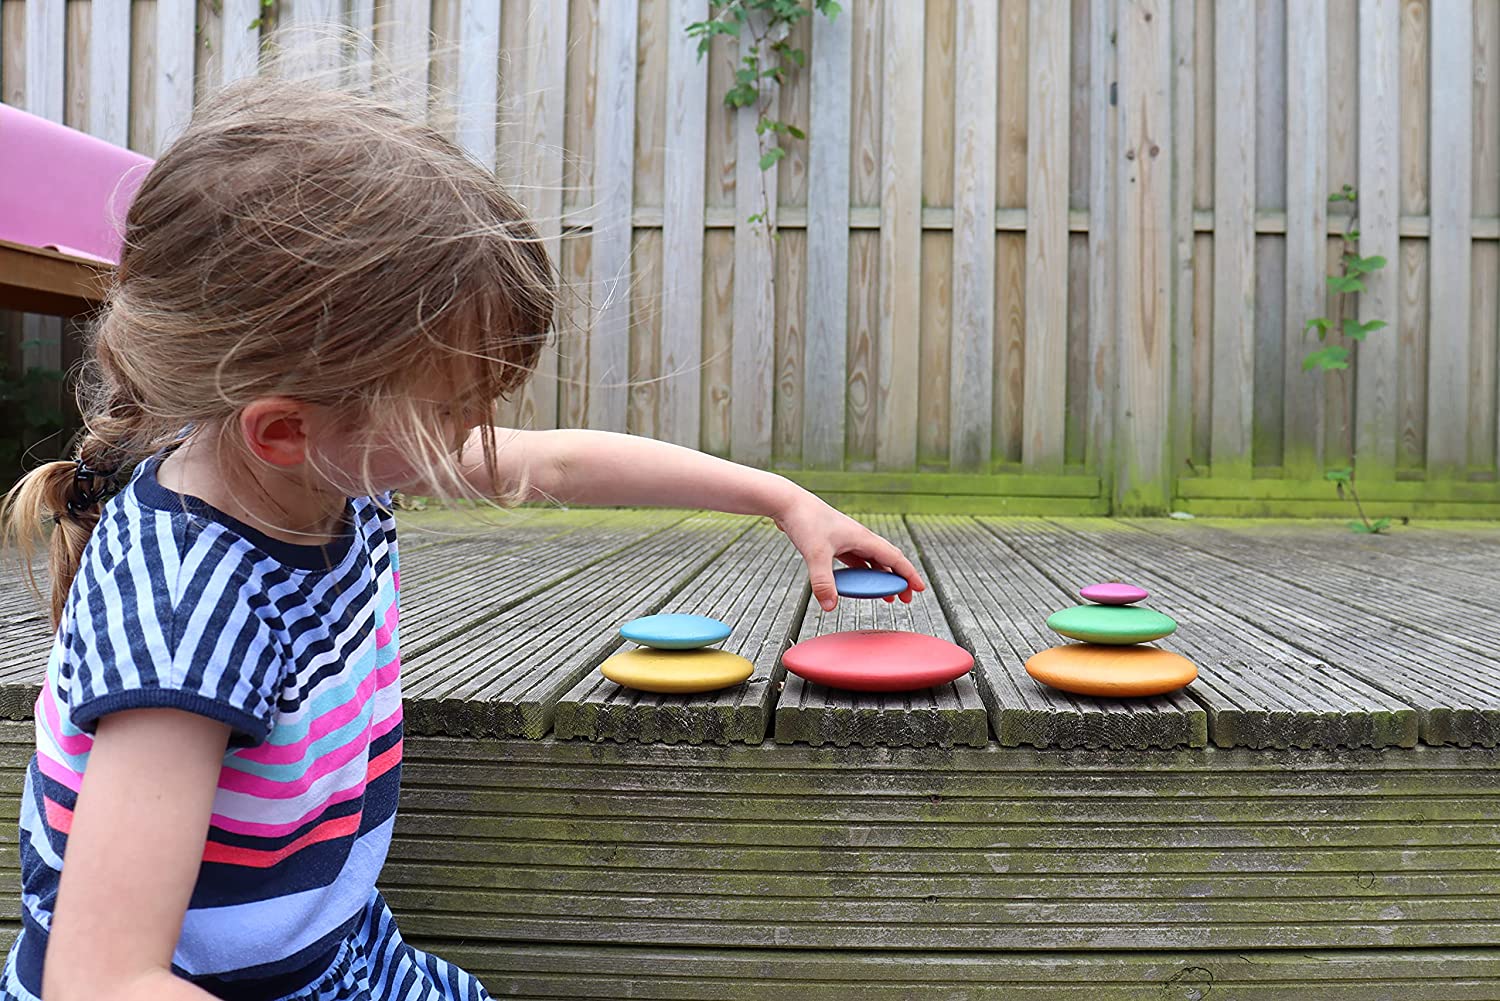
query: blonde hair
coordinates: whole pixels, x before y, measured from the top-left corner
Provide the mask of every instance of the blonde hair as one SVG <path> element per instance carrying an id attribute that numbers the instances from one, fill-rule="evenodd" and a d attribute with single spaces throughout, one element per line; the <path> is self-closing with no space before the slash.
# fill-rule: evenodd
<path id="1" fill-rule="evenodd" d="M 93 336 L 79 396 L 85 427 L 73 460 L 44 464 L 17 482 L 0 506 L 4 537 L 18 546 L 29 570 L 47 520 L 54 522 L 48 558 L 54 627 L 99 514 L 100 477 L 123 477 L 130 467 L 181 439 L 184 429 L 225 429 L 242 406 L 275 394 L 330 408 L 351 426 L 373 427 L 401 447 L 424 480 L 451 497 L 473 496 L 460 474 L 453 444 L 435 424 L 436 402 L 412 397 L 418 385 L 444 385 L 445 404 L 488 414 L 493 402 L 525 384 L 550 333 L 557 297 L 555 272 L 536 230 L 491 174 L 441 134 L 368 97 L 260 76 L 229 87 L 196 111 L 194 121 L 150 169 L 126 216 L 123 254 Z M 484 461 L 493 471 L 497 444 L 486 420 L 482 432 Z M 368 456 L 361 479 L 373 494 Z"/>

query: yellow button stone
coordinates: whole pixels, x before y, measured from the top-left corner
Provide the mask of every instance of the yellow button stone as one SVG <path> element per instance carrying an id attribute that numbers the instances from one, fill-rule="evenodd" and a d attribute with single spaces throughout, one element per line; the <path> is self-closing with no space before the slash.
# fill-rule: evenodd
<path id="1" fill-rule="evenodd" d="M 642 691 L 667 694 L 683 694 L 715 691 L 741 683 L 753 674 L 753 665 L 746 658 L 720 649 L 710 648 L 683 651 L 646 648 L 635 648 L 618 653 L 605 660 L 599 668 L 605 677 L 624 687 Z"/>
<path id="2" fill-rule="evenodd" d="M 1048 686 L 1071 693 L 1107 697 L 1147 696 L 1172 692 L 1195 680 L 1198 672 L 1194 664 L 1181 655 L 1154 647 L 1106 645 L 1078 643 L 1056 647 L 1037 653 L 1026 661 L 1026 670 L 1031 677 Z"/>

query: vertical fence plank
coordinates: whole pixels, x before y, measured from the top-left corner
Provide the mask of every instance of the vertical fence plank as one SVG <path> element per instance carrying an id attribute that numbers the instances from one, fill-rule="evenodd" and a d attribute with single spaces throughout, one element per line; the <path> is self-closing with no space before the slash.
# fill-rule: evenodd
<path id="1" fill-rule="evenodd" d="M 874 467 L 877 440 L 875 395 L 878 375 L 875 347 L 879 315 L 878 285 L 879 231 L 862 228 L 849 232 L 848 289 L 849 301 L 846 386 L 845 463 L 851 468 L 866 470 Z M 850 208 L 879 208 L 881 195 L 881 102 L 884 96 L 882 35 L 883 3 L 874 2 L 851 5 L 851 63 Z"/>
<path id="2" fill-rule="evenodd" d="M 60 123 L 64 115 L 65 9 L 61 0 L 25 0 L 24 24 L 25 78 L 24 84 L 25 106 L 29 112 Z"/>
<path id="3" fill-rule="evenodd" d="M 562 204 L 564 213 L 581 210 L 592 198 L 594 120 L 598 94 L 594 67 L 597 61 L 597 0 L 570 0 L 567 6 L 566 79 L 563 119 Z M 573 290 L 564 298 L 569 307 L 561 313 L 558 340 L 559 370 L 558 383 L 559 427 L 583 427 L 586 423 L 589 333 L 592 327 L 596 292 L 589 283 L 592 272 L 591 239 L 584 230 L 565 229 L 561 245 L 565 289 Z"/>
<path id="4" fill-rule="evenodd" d="M 156 68 L 154 114 L 156 143 L 155 152 L 159 154 L 190 121 L 193 104 L 193 86 L 195 13 L 193 0 L 157 0 L 155 43 Z"/>
<path id="5" fill-rule="evenodd" d="M 1397 383 L 1399 420 L 1397 461 L 1399 470 L 1420 470 L 1426 462 L 1428 249 L 1426 239 L 1402 237 L 1399 241 L 1399 303 Z M 1430 34 L 1428 0 L 1402 0 L 1399 31 L 1399 114 L 1400 130 L 1399 210 L 1402 215 L 1427 215 L 1429 207 L 1428 192 L 1428 102 Z"/>
<path id="6" fill-rule="evenodd" d="M 1394 478 L 1397 448 L 1397 350 L 1398 212 L 1399 118 L 1396 111 L 1400 88 L 1399 41 L 1399 0 L 1367 0 L 1359 14 L 1358 183 L 1359 251 L 1362 256 L 1384 256 L 1388 267 L 1365 277 L 1367 291 L 1359 296 L 1359 321 L 1383 319 L 1392 327 L 1377 332 L 1357 348 L 1355 443 L 1359 478 L 1370 482 Z"/>
<path id="7" fill-rule="evenodd" d="M 331 84 L 336 83 L 344 55 L 343 16 L 341 0 L 281 0 L 277 9 L 279 41 L 290 49 L 286 68 L 292 75 L 302 78 L 313 78 Z"/>
<path id="8" fill-rule="evenodd" d="M 731 432 L 730 457 L 736 461 L 758 466 L 768 466 L 771 457 L 775 359 L 773 229 L 777 223 L 777 171 L 761 169 L 756 109 L 744 108 L 735 113 L 736 143 L 736 167 L 732 366 Z M 760 84 L 768 118 L 776 119 L 778 106 L 774 81 L 763 79 Z M 742 40 L 741 56 L 751 44 L 748 33 Z M 762 216 L 759 222 L 751 222 L 753 216 Z"/>
<path id="9" fill-rule="evenodd" d="M 637 18 L 633 4 L 601 2 L 597 30 L 598 105 L 595 120 L 594 205 L 593 209 L 592 260 L 596 315 L 589 340 L 587 424 L 590 428 L 619 430 L 625 428 L 629 355 L 635 111 L 634 107 L 637 48 Z"/>
<path id="10" fill-rule="evenodd" d="M 702 267 L 704 242 L 707 64 L 698 54 L 698 43 L 686 35 L 685 25 L 707 19 L 707 0 L 673 0 L 669 17 L 666 140 L 663 219 L 663 377 L 660 406 L 663 438 L 692 448 L 700 445 L 701 375 L 703 316 Z"/>
<path id="11" fill-rule="evenodd" d="M 385 63 L 381 68 L 389 74 L 385 82 L 390 92 L 389 97 L 413 117 L 425 118 L 428 104 L 428 80 L 431 39 L 431 0 L 387 0 L 381 12 L 386 21 L 376 26 Z"/>
<path id="12" fill-rule="evenodd" d="M 224 84 L 255 74 L 259 60 L 261 31 L 258 23 L 261 13 L 260 0 L 221 0 L 220 12 L 221 30 L 217 55 L 209 60 L 215 77 L 210 83 L 217 85 Z M 363 5 L 373 13 L 373 0 L 363 0 Z M 372 20 L 365 28 L 367 38 L 373 31 Z M 362 4 L 357 0 L 354 5 L 357 9 Z"/>
<path id="13" fill-rule="evenodd" d="M 1167 465 L 1169 484 L 1175 484 L 1191 451 L 1192 420 L 1194 303 L 1196 243 L 1193 222 L 1195 187 L 1196 111 L 1195 102 L 1196 58 L 1196 0 L 1172 0 L 1172 172 L 1173 180 L 1171 234 L 1172 252 L 1172 362 L 1170 366 L 1171 391 L 1169 409 L 1170 445 Z"/>
<path id="14" fill-rule="evenodd" d="M 1123 514 L 1164 512 L 1169 504 L 1170 482 L 1163 428 L 1167 427 L 1170 365 L 1171 137 L 1170 123 L 1171 31 L 1170 7 L 1162 0 L 1128 0 L 1121 9 L 1119 87 L 1121 156 L 1119 292 L 1120 379 L 1117 418 L 1115 510 Z"/>
<path id="15" fill-rule="evenodd" d="M 87 131 L 115 145 L 124 146 L 128 144 L 129 111 L 129 90 L 124 84 L 129 79 L 130 61 L 130 0 L 95 0 L 90 4 L 89 93 L 88 103 L 89 113 Z"/>
<path id="16" fill-rule="evenodd" d="M 995 265 L 995 324 L 991 380 L 991 461 L 1020 464 L 1023 454 L 1026 309 L 1025 234 L 1002 230 L 996 238 Z M 996 116 L 996 198 L 999 209 L 1025 208 L 1027 195 L 1029 0 L 1001 0 L 999 7 Z"/>
<path id="17" fill-rule="evenodd" d="M 568 58 L 568 5 L 550 0 L 529 0 L 525 13 L 522 60 L 516 68 L 523 93 L 520 111 L 520 197 L 536 225 L 551 260 L 559 267 L 563 206 L 563 165 L 565 101 Z M 559 426 L 560 388 L 560 343 L 566 328 L 560 325 L 558 336 L 542 350 L 534 373 L 517 400 L 518 423 L 523 427 L 550 428 Z"/>
<path id="18" fill-rule="evenodd" d="M 886 0 L 884 14 L 884 93 L 882 103 L 882 182 L 879 274 L 881 303 L 876 354 L 879 374 L 877 398 L 877 468 L 908 469 L 915 465 L 919 359 L 922 135 L 922 63 L 918 57 L 925 49 L 925 20 L 922 6 L 899 0 Z"/>
<path id="19" fill-rule="evenodd" d="M 1283 234 L 1261 234 L 1256 237 L 1254 271 L 1256 308 L 1252 445 L 1253 463 L 1255 467 L 1279 467 L 1282 461 L 1284 428 L 1285 310 L 1286 240 Z M 1286 206 L 1286 0 L 1260 0 L 1255 4 L 1256 18 L 1255 49 L 1256 80 L 1255 115 L 1256 145 L 1255 184 L 1257 211 L 1284 211 Z"/>
<path id="20" fill-rule="evenodd" d="M 949 461 L 950 384 L 953 260 L 951 229 L 923 228 L 921 253 L 920 356 L 919 366 L 917 452 L 918 468 L 946 468 Z M 955 68 L 955 33 L 957 5 L 953 0 L 931 0 L 926 6 L 923 94 L 923 149 L 922 196 L 924 209 L 952 209 L 954 180 Z"/>
<path id="21" fill-rule="evenodd" d="M 718 456 L 729 455 L 731 432 L 732 341 L 733 335 L 734 231 L 732 227 L 715 227 L 706 233 L 703 263 L 704 315 L 702 326 L 702 362 L 700 447 Z M 736 191 L 736 155 L 737 135 L 735 110 L 726 106 L 723 97 L 734 85 L 734 76 L 740 56 L 737 40 L 721 35 L 713 40 L 706 58 L 708 87 L 707 160 L 705 171 L 705 199 L 708 208 L 733 214 Z"/>
<path id="22" fill-rule="evenodd" d="M 1431 231 L 1428 260 L 1440 263 L 1431 269 L 1428 375 L 1427 460 L 1429 477 L 1461 477 L 1468 462 L 1467 433 L 1469 414 L 1470 235 L 1472 194 L 1473 0 L 1432 0 L 1431 15 L 1430 153 Z"/>
<path id="23" fill-rule="evenodd" d="M 844 459 L 850 264 L 849 243 L 852 13 L 846 12 L 834 19 L 814 18 L 811 60 L 807 232 L 808 287 L 813 292 L 806 299 L 802 448 L 803 464 L 813 468 L 841 468 Z"/>
<path id="24" fill-rule="evenodd" d="M 1112 496 L 1114 403 L 1117 380 L 1115 357 L 1117 302 L 1115 295 L 1115 213 L 1114 183 L 1116 168 L 1116 35 L 1118 6 L 1115 0 L 1091 0 L 1090 23 L 1090 99 L 1089 122 L 1090 139 L 1089 230 L 1089 419 L 1085 458 L 1086 467 L 1101 477 L 1106 496 Z"/>
<path id="25" fill-rule="evenodd" d="M 1327 19 L 1327 119 L 1324 129 L 1327 152 L 1326 188 L 1331 192 L 1357 183 L 1356 141 L 1358 90 L 1357 0 L 1329 0 Z M 1349 467 L 1353 430 L 1354 369 L 1322 376 L 1323 405 L 1323 467 Z M 1327 274 L 1338 270 L 1343 246 L 1338 236 L 1324 235 Z M 1348 227 L 1352 206 L 1343 202 L 1326 205 L 1331 228 Z M 1330 317 L 1335 295 L 1326 286 L 1321 290 L 1326 304 L 1321 315 Z M 1339 330 L 1334 343 L 1347 347 L 1352 343 Z M 1314 344 L 1315 337 L 1309 333 L 1303 342 L 1309 350 Z"/>
<path id="26" fill-rule="evenodd" d="M 634 111 L 633 213 L 645 209 L 661 211 L 664 194 L 663 157 L 666 143 L 667 23 L 667 0 L 639 0 L 637 6 L 637 44 Z M 626 428 L 630 433 L 654 438 L 659 436 L 658 385 L 661 372 L 660 311 L 662 245 L 660 228 L 643 226 L 633 232 L 631 262 L 631 313 Z"/>
<path id="27" fill-rule="evenodd" d="M 1321 0 L 1287 0 L 1286 97 L 1286 277 L 1284 307 L 1283 404 L 1283 471 L 1290 478 L 1316 477 L 1321 459 L 1322 378 L 1316 373 L 1302 371 L 1302 359 L 1309 345 L 1304 330 L 1307 321 L 1326 312 L 1327 161 L 1327 7 Z"/>
<path id="28" fill-rule="evenodd" d="M 1250 0 L 1228 0 L 1214 8 L 1214 424 L 1211 452 L 1215 476 L 1250 479 L 1256 384 L 1256 61 L 1256 10 Z"/>
<path id="29" fill-rule="evenodd" d="M 1473 175 L 1473 210 L 1476 217 L 1500 217 L 1500 0 L 1489 0 L 1476 5 L 1474 38 Z M 1490 380 L 1484 387 L 1482 399 L 1493 405 L 1500 361 L 1495 356 L 1500 338 L 1500 239 L 1475 240 L 1473 247 L 1473 343 L 1486 343 L 1491 353 Z M 1493 449 L 1500 448 L 1500 413 L 1494 413 L 1489 428 L 1492 451 L 1484 456 L 1470 454 L 1474 463 L 1500 467 L 1500 459 Z"/>
<path id="30" fill-rule="evenodd" d="M 1070 5 L 1032 0 L 1029 13 L 1028 150 L 1026 274 L 1026 330 L 1022 460 L 1028 470 L 1057 472 L 1063 464 L 1065 437 L 1068 238 L 1068 133 Z"/>
<path id="31" fill-rule="evenodd" d="M 961 3 L 955 21 L 955 94 L 963 96 L 954 103 L 954 203 L 952 339 L 950 349 L 950 464 L 955 469 L 987 468 L 992 454 L 996 235 L 995 230 L 998 79 L 997 75 L 998 23 L 993 5 Z"/>
<path id="32" fill-rule="evenodd" d="M 500 45 L 501 4 L 495 0 L 461 0 L 458 13 L 457 38 L 457 62 L 455 139 L 472 156 L 492 171 L 496 168 L 497 133 L 496 128 L 496 108 L 498 97 L 498 65 Z M 523 87 L 531 86 L 530 81 L 519 83 Z"/>

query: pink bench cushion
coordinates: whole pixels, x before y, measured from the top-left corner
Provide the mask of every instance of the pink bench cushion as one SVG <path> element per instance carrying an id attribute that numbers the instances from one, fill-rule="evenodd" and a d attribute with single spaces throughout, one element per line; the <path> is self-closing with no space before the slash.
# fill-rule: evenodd
<path id="1" fill-rule="evenodd" d="M 118 262 L 125 212 L 152 162 L 148 157 L 0 103 L 0 239 L 114 263 Z"/>

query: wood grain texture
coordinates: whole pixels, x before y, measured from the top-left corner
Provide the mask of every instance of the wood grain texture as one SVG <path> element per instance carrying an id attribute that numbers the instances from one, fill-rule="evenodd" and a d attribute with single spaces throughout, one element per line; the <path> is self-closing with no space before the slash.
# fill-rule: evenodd
<path id="1" fill-rule="evenodd" d="M 925 231 L 922 236 L 921 266 L 923 294 L 921 304 L 921 350 L 918 395 L 918 468 L 950 469 L 951 371 L 951 347 L 954 318 L 953 305 L 953 241 L 950 233 Z"/>
<path id="2" fill-rule="evenodd" d="M 1203 745 L 1207 739 L 1207 719 L 1202 709 L 1184 693 L 1129 700 L 1107 700 L 1065 693 L 1040 685 L 1024 672 L 1025 659 L 1064 641 L 1044 626 L 1047 616 L 1071 602 L 1066 592 L 1023 560 L 971 518 L 923 516 L 908 519 L 930 581 L 959 642 L 976 656 L 975 679 L 999 744 L 1008 747 L 1027 745 L 1043 748 L 1165 748 Z"/>
<path id="3" fill-rule="evenodd" d="M 1169 366 L 1170 385 L 1167 466 L 1170 479 L 1182 474 L 1190 456 L 1193 416 L 1190 408 L 1193 391 L 1193 317 L 1196 241 L 1193 219 L 1195 155 L 1197 120 L 1194 87 L 1199 75 L 1197 71 L 1196 0 L 1173 0 L 1171 73 L 1173 130 L 1172 161 L 1173 183 L 1171 202 L 1171 300 L 1172 362 Z"/>
<path id="4" fill-rule="evenodd" d="M 558 702 L 554 733 L 558 739 L 658 743 L 742 743 L 758 745 L 767 737 L 772 711 L 781 683 L 780 655 L 791 641 L 808 599 L 805 564 L 779 531 L 767 523 L 759 523 L 734 542 L 663 607 L 661 612 L 706 615 L 728 623 L 734 630 L 720 648 L 750 660 L 756 670 L 746 682 L 718 692 L 678 696 L 629 691 L 593 672 L 585 676 Z"/>
<path id="5" fill-rule="evenodd" d="M 775 709 L 775 738 L 777 743 L 869 747 L 986 746 L 990 732 L 973 671 L 951 682 L 912 692 L 854 692 L 825 687 L 787 672 Z M 795 639 L 799 642 L 818 636 L 864 629 L 880 629 L 922 633 L 952 642 L 956 640 L 942 609 L 932 593 L 918 593 L 910 604 L 878 600 L 842 598 L 832 613 L 826 613 L 814 602 L 809 602 Z M 865 524 L 910 555 L 917 548 L 901 519 L 894 515 L 870 515 L 863 518 Z"/>
<path id="6" fill-rule="evenodd" d="M 596 73 L 598 40 L 598 0 L 569 0 L 567 20 L 568 32 L 564 110 L 564 154 L 563 174 L 564 208 L 570 210 L 589 205 L 593 197 L 593 172 L 595 141 L 595 124 L 598 96 L 598 78 Z"/>
<path id="7" fill-rule="evenodd" d="M 773 463 L 778 467 L 792 468 L 801 467 L 802 432 L 804 427 L 803 369 L 806 344 L 804 321 L 808 289 L 805 279 L 807 273 L 806 232 L 787 230 L 779 233 L 774 250 L 776 299 L 773 319 L 775 380 L 772 405 Z"/>
<path id="8" fill-rule="evenodd" d="M 922 6 L 899 0 L 884 0 L 883 29 L 881 144 L 881 217 L 879 265 L 880 305 L 875 355 L 877 364 L 876 421 L 876 466 L 882 469 L 910 469 L 916 461 L 921 273 L 922 63 L 910 54 L 924 51 L 925 17 Z"/>
<path id="9" fill-rule="evenodd" d="M 734 113 L 736 143 L 734 264 L 736 279 L 733 290 L 732 384 L 730 457 L 735 461 L 763 467 L 769 465 L 772 449 L 775 361 L 775 334 L 774 231 L 778 212 L 777 172 L 759 168 L 761 153 L 755 108 L 742 108 Z M 778 103 L 774 81 L 763 79 L 761 104 L 770 118 L 776 119 Z M 742 55 L 751 43 L 748 33 L 741 39 Z"/>
<path id="10" fill-rule="evenodd" d="M 877 362 L 875 355 L 875 338 L 879 322 L 879 242 L 878 233 L 860 231 L 849 234 L 849 304 L 848 341 L 845 354 L 847 366 L 845 434 L 846 467 L 868 469 L 874 468 L 877 435 L 874 399 L 876 394 Z"/>
<path id="11" fill-rule="evenodd" d="M 1072 598 L 1080 583 L 1123 578 L 1152 592 L 1147 605 L 1175 619 L 1179 629 L 1157 645 L 1188 657 L 1199 669 L 1199 677 L 1184 691 L 1207 710 L 1209 738 L 1216 747 L 1305 748 L 1415 746 L 1418 738 L 1418 714 L 1413 708 L 1344 670 L 1318 662 L 1315 656 L 1265 633 L 1235 613 L 1231 599 L 1206 600 L 1183 590 L 1176 582 L 1148 564 L 1128 563 L 1104 547 L 1094 520 L 1065 520 L 1056 524 L 1024 519 L 985 519 L 985 526 Z"/>
<path id="12" fill-rule="evenodd" d="M 993 6 L 986 4 L 960 4 L 955 23 L 954 92 L 965 95 L 954 103 L 952 321 L 949 351 L 948 413 L 949 465 L 954 470 L 987 468 L 994 450 L 994 414 L 996 403 L 996 238 L 994 226 L 998 94 L 997 57 L 999 30 Z"/>
<path id="13" fill-rule="evenodd" d="M 630 349 L 628 398 L 625 429 L 627 433 L 652 438 L 659 437 L 658 400 L 661 325 L 662 251 L 661 230 L 643 229 L 636 232 L 631 253 L 633 278 L 630 321 L 628 331 Z"/>
<path id="14" fill-rule="evenodd" d="M 1468 463 L 1467 433 L 1469 418 L 1471 268 L 1464 266 L 1470 259 L 1470 233 L 1472 206 L 1473 3 L 1468 0 L 1433 0 L 1430 105 L 1431 140 L 1430 191 L 1431 236 L 1428 247 L 1431 261 L 1442 263 L 1431 270 L 1428 364 L 1427 467 L 1429 476 L 1453 478 L 1466 471 Z"/>
<path id="15" fill-rule="evenodd" d="M 1302 371 L 1302 358 L 1315 341 L 1305 330 L 1308 319 L 1326 315 L 1328 156 L 1327 130 L 1328 120 L 1328 12 L 1325 0 L 1287 0 L 1286 207 L 1287 211 L 1286 278 L 1284 298 L 1283 473 L 1291 478 L 1314 478 L 1321 469 L 1323 425 L 1323 383 L 1320 374 Z"/>
<path id="16" fill-rule="evenodd" d="M 343 4 L 337 0 L 282 0 L 276 10 L 276 45 L 284 51 L 283 71 L 298 79 L 316 80 L 327 86 L 337 85 L 345 55 L 342 50 L 347 41 L 344 32 Z M 455 54 L 460 63 L 468 55 L 460 47 Z M 489 4 L 496 16 L 498 21 L 498 4 Z M 494 103 L 492 98 L 485 106 L 492 109 Z"/>
<path id="17" fill-rule="evenodd" d="M 547 0 L 528 0 L 522 31 L 522 52 L 514 57 L 511 69 L 525 82 L 519 93 L 519 149 L 512 152 L 519 165 L 519 198 L 527 208 L 555 268 L 560 268 L 564 183 L 566 91 L 569 41 L 568 5 Z M 556 336 L 542 351 L 533 374 L 515 403 L 518 427 L 546 429 L 560 426 L 561 332 L 560 326 Z"/>
<path id="18" fill-rule="evenodd" d="M 403 660 L 404 691 L 409 707 L 407 725 L 414 732 L 540 738 L 549 732 L 556 703 L 614 647 L 619 623 L 657 610 L 696 573 L 749 527 L 745 520 L 715 515 L 697 515 L 611 556 L 585 577 L 569 577 L 561 586 L 540 590 Z"/>
<path id="19" fill-rule="evenodd" d="M 1252 442 L 1253 464 L 1275 473 L 1282 463 L 1285 432 L 1285 318 L 1286 244 L 1284 226 L 1281 234 L 1256 238 L 1254 275 L 1256 311 L 1254 394 Z M 1286 211 L 1287 134 L 1286 0 L 1270 0 L 1255 5 L 1255 115 L 1256 145 L 1255 183 L 1257 211 Z"/>
<path id="20" fill-rule="evenodd" d="M 1039 471 L 1059 471 L 1064 461 L 1067 359 L 1068 203 L 1068 145 L 1070 5 L 1031 0 L 1029 22 L 1028 139 L 1026 293 L 1026 341 L 1022 463 Z"/>
<path id="21" fill-rule="evenodd" d="M 703 284 L 705 179 L 707 111 L 707 63 L 697 55 L 697 43 L 686 34 L 684 26 L 707 18 L 706 0 L 673 0 L 668 15 L 666 110 L 666 145 L 664 155 L 662 332 L 662 381 L 659 387 L 662 438 L 694 449 L 700 445 L 702 344 L 703 340 Z"/>
<path id="22" fill-rule="evenodd" d="M 1172 140 L 1170 109 L 1171 29 L 1170 6 L 1158 0 L 1131 0 L 1121 9 L 1119 33 L 1122 56 L 1120 67 L 1120 140 L 1124 164 L 1120 167 L 1119 262 L 1119 383 L 1114 490 L 1116 509 L 1122 512 L 1158 513 L 1166 510 L 1170 499 L 1172 470 L 1168 469 L 1165 428 L 1169 403 L 1171 350 L 1170 331 L 1170 237 Z"/>
<path id="23" fill-rule="evenodd" d="M 129 91 L 120 83 L 129 79 L 130 57 L 130 6 L 128 0 L 98 0 L 89 5 L 88 116 L 85 131 L 119 147 L 127 146 L 129 139 Z"/>
<path id="24" fill-rule="evenodd" d="M 622 429 L 626 423 L 632 274 L 631 266 L 636 63 L 637 55 L 637 18 L 632 5 L 603 2 L 599 7 L 597 37 L 598 104 L 594 125 L 596 155 L 593 176 L 592 280 L 596 315 L 589 339 L 587 427 L 601 429 Z"/>
<path id="25" fill-rule="evenodd" d="M 1118 120 L 1116 100 L 1110 99 L 1116 92 L 1116 52 L 1117 5 L 1111 0 L 1091 0 L 1090 19 L 1090 147 L 1088 236 L 1089 242 L 1089 423 L 1086 437 L 1085 466 L 1103 480 L 1106 494 L 1113 497 L 1113 439 L 1117 367 L 1115 363 L 1118 305 L 1115 280 L 1116 152 Z"/>
<path id="26" fill-rule="evenodd" d="M 733 288 L 735 281 L 732 230 L 720 229 L 707 232 L 705 236 L 705 252 L 702 264 L 704 291 L 702 388 L 700 392 L 702 448 L 712 454 L 725 457 L 730 453 L 731 415 L 732 360 L 731 349 L 732 327 L 727 318 L 732 316 Z"/>
<path id="27" fill-rule="evenodd" d="M 852 32 L 853 12 L 831 20 L 814 16 L 810 72 L 810 112 L 808 158 L 807 284 L 816 293 L 806 297 L 803 395 L 802 461 L 806 467 L 832 469 L 842 467 L 845 448 L 847 361 L 849 330 L 850 237 L 848 224 L 850 200 Z"/>
<path id="28" fill-rule="evenodd" d="M 1359 458 L 1358 473 L 1361 480 L 1376 481 L 1393 479 L 1397 461 L 1398 411 L 1397 401 L 1399 248 L 1398 241 L 1400 117 L 1389 113 L 1401 86 L 1399 54 L 1400 0 L 1374 0 L 1366 4 L 1359 19 L 1359 75 L 1358 130 L 1359 253 L 1363 256 L 1383 256 L 1388 262 L 1385 268 L 1364 277 L 1366 291 L 1359 296 L 1359 322 L 1382 318 L 1392 325 L 1365 340 L 1356 351 L 1355 448 Z"/>
<path id="29" fill-rule="evenodd" d="M 24 49 L 23 90 L 25 110 L 52 121 L 62 122 L 64 115 L 66 30 L 65 5 L 57 0 L 24 0 L 23 41 L 9 40 L 6 45 Z"/>
<path id="30" fill-rule="evenodd" d="M 455 139 L 467 152 L 491 171 L 497 168 L 497 107 L 499 99 L 499 65 L 502 6 L 489 0 L 460 0 L 456 38 L 457 45 L 456 114 Z M 515 87 L 519 81 L 512 81 L 508 89 Z"/>

